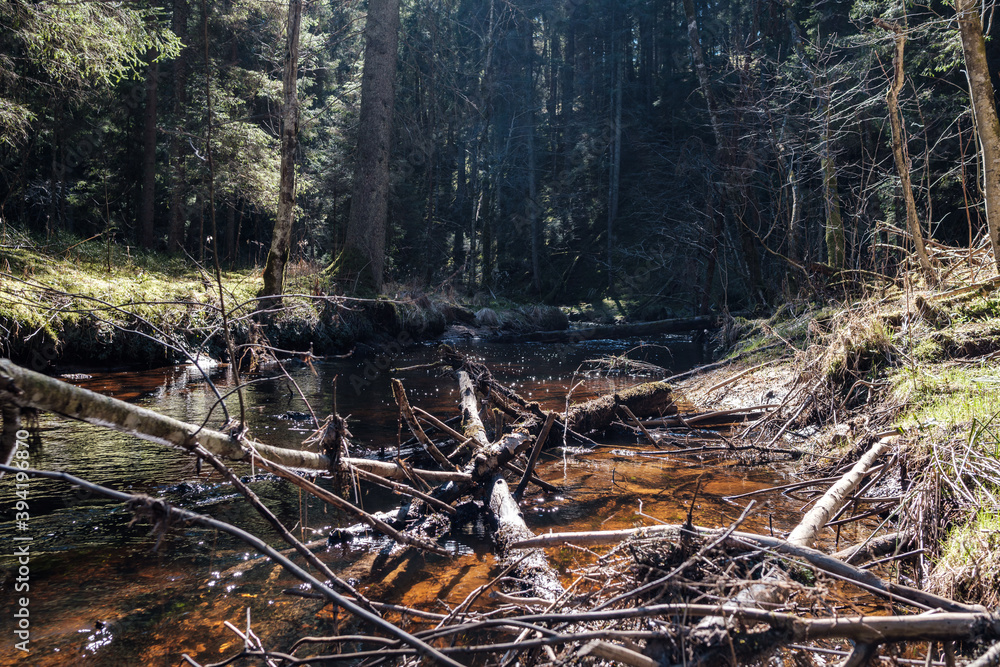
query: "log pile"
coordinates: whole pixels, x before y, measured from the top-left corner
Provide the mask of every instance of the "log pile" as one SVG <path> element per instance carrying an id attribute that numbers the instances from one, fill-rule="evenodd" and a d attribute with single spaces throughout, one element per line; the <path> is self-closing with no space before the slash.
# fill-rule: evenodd
<path id="1" fill-rule="evenodd" d="M 133 511 L 162 526 L 171 514 L 236 535 L 313 587 L 288 593 L 321 598 L 352 613 L 371 634 L 348 633 L 311 643 L 327 650 L 293 647 L 291 656 L 248 643 L 238 657 L 275 662 L 296 659 L 411 662 L 416 658 L 439 664 L 612 664 L 651 667 L 668 664 L 738 664 L 762 659 L 785 646 L 836 652 L 815 642 L 836 638 L 854 641 L 854 649 L 842 653 L 846 665 L 865 665 L 883 644 L 897 642 L 1000 642 L 1000 617 L 979 606 L 961 604 L 887 579 L 853 563 L 901 548 L 913 539 L 905 533 L 830 555 L 817 548 L 817 538 L 839 521 L 846 508 L 870 501 L 863 494 L 891 463 L 886 461 L 900 445 L 892 434 L 875 434 L 871 447 L 840 475 L 765 490 L 786 493 L 814 484 L 827 489 L 788 536 L 761 535 L 737 530 L 754 503 L 729 528 L 706 528 L 687 523 L 628 530 L 534 535 L 520 510 L 519 500 L 527 485 L 553 490 L 533 469 L 546 444 L 568 440 L 594 447 L 593 437 L 615 429 L 648 443 L 642 455 L 665 456 L 712 452 L 734 456 L 749 450 L 788 451 L 776 446 L 781 432 L 766 446 L 704 428 L 766 420 L 776 405 L 698 414 L 679 414 L 671 385 L 655 381 L 573 406 L 562 412 L 548 412 L 496 380 L 486 367 L 443 347 L 439 362 L 459 388 L 461 424 L 455 426 L 409 402 L 403 378 L 392 380 L 401 420 L 412 433 L 422 461 L 374 461 L 341 455 L 347 428 L 333 416 L 338 443 L 321 453 L 285 450 L 252 440 L 239 430 L 216 431 L 187 424 L 33 373 L 0 359 L 0 401 L 4 457 L 17 449 L 6 440 L 23 411 L 48 411 L 124 431 L 157 443 L 179 447 L 219 468 L 222 458 L 249 462 L 356 517 L 359 526 L 338 531 L 343 540 L 367 530 L 382 533 L 394 542 L 382 557 L 400 560 L 417 553 L 431 560 L 451 557 L 439 540 L 463 522 L 485 518 L 493 529 L 499 576 L 449 613 L 411 609 L 367 599 L 310 555 L 321 544 L 300 544 L 288 530 L 278 531 L 293 549 L 282 553 L 236 528 L 153 499 L 121 493 L 68 475 L 1 465 L 0 470 L 61 479 L 126 502 Z M 304 477 L 303 470 L 344 476 L 390 489 L 406 499 L 400 511 L 371 514 Z M 895 609 L 921 613 L 885 616 L 843 615 L 822 600 L 822 587 L 833 581 L 886 600 Z M 571 582 L 552 566 L 546 548 L 588 549 L 611 545 Z M 471 612 L 472 601 L 489 589 L 503 604 L 498 613 Z M 233 483 L 267 519 L 268 511 L 237 478 Z M 304 555 L 316 573 L 288 560 L 295 553 Z M 677 445 L 677 431 L 696 434 L 695 441 Z M 502 414 L 504 419 L 482 419 L 487 410 Z M 403 613 L 408 620 L 394 623 L 386 618 Z M 991 665 L 995 649 L 982 657 Z"/>

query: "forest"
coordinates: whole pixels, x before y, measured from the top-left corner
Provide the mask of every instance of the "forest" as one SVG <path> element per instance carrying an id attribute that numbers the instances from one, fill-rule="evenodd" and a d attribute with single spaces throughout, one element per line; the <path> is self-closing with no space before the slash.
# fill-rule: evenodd
<path id="1" fill-rule="evenodd" d="M 913 239 L 973 247 L 986 233 L 996 137 L 991 83 L 997 70 L 990 9 L 981 24 L 976 6 L 863 2 L 689 2 L 568 0 L 561 2 L 311 2 L 36 3 L 15 0 L 2 7 L 0 210 L 5 228 L 49 239 L 58 234 L 219 260 L 227 267 L 264 267 L 269 254 L 306 265 L 348 290 L 390 282 L 502 292 L 524 300 L 558 304 L 607 297 L 623 300 L 624 314 L 637 319 L 766 307 L 839 275 L 846 284 L 873 273 L 890 279 L 921 254 Z M 371 111 L 365 112 L 365 67 Z"/>
<path id="2" fill-rule="evenodd" d="M 1000 60 L 993 3 L 863 0 L 5 0 L 0 3 L 0 537 L 0 665 L 444 665 L 468 667 L 1000 665 L 1000 123 L 995 106 Z"/>

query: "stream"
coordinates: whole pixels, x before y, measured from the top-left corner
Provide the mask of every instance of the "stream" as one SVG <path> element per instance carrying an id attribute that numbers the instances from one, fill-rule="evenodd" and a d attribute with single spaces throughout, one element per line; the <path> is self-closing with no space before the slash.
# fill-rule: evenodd
<path id="1" fill-rule="evenodd" d="M 160 540 L 115 502 L 87 496 L 58 481 L 34 479 L 30 482 L 30 524 L 27 532 L 16 530 L 14 483 L 10 474 L 0 481 L 0 568 L 0 613 L 11 620 L 17 596 L 30 595 L 31 653 L 25 657 L 6 637 L 0 644 L 0 664 L 176 665 L 185 652 L 201 663 L 221 660 L 242 648 L 242 640 L 222 626 L 226 620 L 245 630 L 248 615 L 266 647 L 286 651 L 298 636 L 333 634 L 345 621 L 319 602 L 281 594 L 300 583 L 271 563 L 247 566 L 257 556 L 235 539 L 198 527 L 176 525 Z M 595 449 L 548 447 L 537 467 L 538 476 L 564 489 L 560 494 L 544 494 L 530 485 L 521 508 L 533 532 L 625 528 L 654 523 L 640 512 L 673 524 L 685 519 L 699 476 L 703 476 L 694 509 L 694 522 L 706 526 L 724 526 L 740 515 L 743 506 L 725 502 L 721 497 L 788 482 L 783 470 L 681 458 L 643 458 L 633 440 Z M 148 494 L 243 527 L 284 549 L 284 545 L 240 496 L 205 468 L 200 476 L 190 455 L 108 430 L 44 415 L 40 419 L 41 443 L 32 446 L 31 467 L 64 471 L 122 491 Z M 374 555 L 387 541 L 375 536 L 327 547 L 320 557 L 372 599 L 446 613 L 497 573 L 487 530 L 475 525 L 444 543 L 455 557 L 420 556 L 373 567 Z M 416 346 L 391 357 L 374 355 L 325 360 L 289 372 L 322 420 L 333 408 L 348 419 L 357 456 L 395 456 L 398 442 L 408 439 L 391 394 L 389 369 L 433 362 L 434 346 Z M 502 345 L 473 341 L 455 343 L 460 351 L 486 362 L 496 378 L 549 409 L 563 409 L 570 388 L 575 402 L 643 381 L 628 375 L 582 375 L 576 372 L 584 360 L 631 350 L 635 342 L 593 340 L 571 345 L 542 344 Z M 73 383 L 193 423 L 201 423 L 216 398 L 199 371 L 191 366 L 137 372 L 94 373 Z M 313 427 L 305 404 L 290 381 L 260 373 L 246 391 L 246 416 L 254 436 L 270 444 L 297 448 Z M 351 526 L 354 518 L 302 496 L 296 488 L 239 464 L 233 467 L 292 532 L 305 541 L 322 538 L 333 528 Z M 445 419 L 458 414 L 456 381 L 431 369 L 401 373 L 411 403 Z M 702 347 L 683 337 L 663 337 L 629 355 L 680 372 L 705 361 Z M 778 495 L 759 506 L 740 529 L 749 531 L 788 530 L 799 520 L 801 503 Z M 11 555 L 14 535 L 31 537 L 30 593 L 14 593 L 17 562 Z M 391 493 L 365 485 L 357 502 L 370 512 L 398 506 Z M 568 577 L 578 552 L 549 549 L 554 565 Z M 213 381 L 225 392 L 225 372 L 212 371 Z M 231 414 L 240 414 L 235 395 L 225 402 Z M 217 408 L 208 422 L 216 428 L 222 421 Z"/>

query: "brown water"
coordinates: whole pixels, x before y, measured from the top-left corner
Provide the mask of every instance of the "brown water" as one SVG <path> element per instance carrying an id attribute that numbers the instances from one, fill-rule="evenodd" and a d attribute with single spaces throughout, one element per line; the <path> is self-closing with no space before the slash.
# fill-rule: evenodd
<path id="1" fill-rule="evenodd" d="M 242 647 L 242 641 L 223 627 L 224 620 L 245 629 L 247 614 L 268 648 L 286 649 L 301 635 L 333 634 L 343 622 L 315 602 L 281 594 L 282 589 L 300 584 L 275 566 L 236 567 L 255 556 L 233 538 L 197 527 L 175 526 L 156 550 L 147 525 L 134 525 L 118 503 L 78 494 L 59 481 L 31 480 L 29 531 L 18 531 L 13 521 L 14 489 L 11 475 L 0 481 L 0 544 L 4 544 L 0 593 L 0 664 L 176 665 L 184 652 L 202 663 L 221 660 Z M 527 524 L 536 532 L 633 527 L 652 523 L 639 510 L 670 523 L 684 520 L 699 476 L 703 476 L 694 511 L 695 523 L 708 526 L 728 525 L 741 511 L 721 497 L 785 482 L 780 470 L 645 457 L 623 448 L 610 448 L 549 450 L 539 464 L 539 475 L 564 489 L 558 494 L 528 493 L 523 504 Z M 41 420 L 43 444 L 32 452 L 32 467 L 67 471 L 92 481 L 132 493 L 146 493 L 238 525 L 279 544 L 273 533 L 240 497 L 206 473 L 198 476 L 191 458 L 180 452 L 102 429 L 45 416 Z M 446 546 L 457 555 L 450 559 L 434 556 L 411 558 L 372 572 L 372 554 L 386 542 L 375 537 L 329 548 L 321 557 L 371 597 L 436 611 L 452 608 L 497 573 L 485 531 L 479 528 L 454 537 Z M 431 347 L 417 347 L 396 356 L 329 360 L 291 373 L 322 419 L 334 404 L 334 377 L 338 412 L 348 416 L 359 455 L 393 454 L 400 437 L 396 408 L 390 396 L 388 367 L 420 364 L 435 358 Z M 575 373 L 583 359 L 630 349 L 633 343 L 590 341 L 573 346 L 461 344 L 464 352 L 478 356 L 492 368 L 496 377 L 551 408 L 564 405 L 570 387 L 576 400 L 633 384 L 641 379 L 626 377 L 583 377 Z M 193 368 L 172 368 L 146 372 L 96 374 L 79 385 L 192 422 L 201 421 L 216 398 Z M 293 386 L 284 378 L 257 382 L 248 389 L 248 419 L 257 438 L 276 445 L 296 446 L 309 431 L 309 423 L 277 419 L 274 415 L 307 409 Z M 266 504 L 304 539 L 318 539 L 334 527 L 352 525 L 353 519 L 306 497 L 284 482 L 259 477 L 250 485 Z M 442 417 L 457 415 L 455 380 L 432 371 L 402 373 L 411 402 Z M 662 339 L 661 346 L 644 349 L 645 358 L 679 372 L 703 360 L 699 347 L 683 339 Z M 798 518 L 798 506 L 782 498 L 761 506 L 743 526 L 748 530 L 789 529 Z M 10 629 L 16 597 L 30 596 L 31 652 L 27 657 L 13 649 Z M 30 593 L 13 592 L 17 565 L 10 555 L 13 536 L 31 536 Z M 367 510 L 388 509 L 398 502 L 379 490 L 365 489 L 359 501 Z M 575 556 L 560 553 L 557 566 L 571 568 Z M 238 412 L 236 399 L 229 399 L 229 410 Z M 239 474 L 250 475 L 248 467 L 237 466 Z M 224 389 L 222 373 L 212 377 Z"/>

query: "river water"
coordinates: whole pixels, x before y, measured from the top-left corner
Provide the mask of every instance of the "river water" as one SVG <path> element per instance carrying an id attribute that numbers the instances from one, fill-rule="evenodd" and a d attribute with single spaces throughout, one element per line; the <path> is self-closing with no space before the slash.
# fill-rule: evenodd
<path id="1" fill-rule="evenodd" d="M 158 541 L 145 523 L 134 524 L 119 503 L 78 493 L 64 483 L 37 479 L 30 481 L 30 522 L 26 532 L 14 525 L 14 481 L 9 475 L 0 480 L 0 559 L 2 628 L 9 628 L 18 597 L 30 596 L 31 654 L 15 651 L 9 631 L 0 640 L 0 664 L 177 665 L 185 652 L 201 663 L 219 661 L 242 648 L 242 640 L 222 626 L 226 620 L 245 630 L 248 617 L 268 648 L 287 650 L 296 637 L 336 633 L 342 621 L 318 603 L 281 594 L 300 583 L 272 564 L 244 568 L 256 556 L 237 540 L 202 528 L 177 525 Z M 527 524 L 537 533 L 559 530 L 611 529 L 651 524 L 638 510 L 672 523 L 684 520 L 698 477 L 703 476 L 693 518 L 699 525 L 720 526 L 732 522 L 742 510 L 721 498 L 783 482 L 781 471 L 679 459 L 644 458 L 625 448 L 604 447 L 595 450 L 551 449 L 540 459 L 538 475 L 563 489 L 559 494 L 543 494 L 530 486 L 523 505 Z M 243 499 L 205 470 L 200 474 L 185 453 L 91 426 L 42 415 L 41 442 L 33 445 L 30 463 L 34 468 L 64 471 L 125 492 L 149 494 L 238 525 L 283 548 L 279 540 Z M 320 556 L 371 598 L 441 612 L 454 607 L 497 573 L 485 530 L 469 528 L 446 543 L 454 558 L 427 556 L 373 566 L 373 554 L 386 542 L 372 538 L 328 547 Z M 334 407 L 349 420 L 357 456 L 394 455 L 400 438 L 398 412 L 391 396 L 389 368 L 422 364 L 435 359 L 433 346 L 416 346 L 392 356 L 368 355 L 326 360 L 290 373 L 321 419 Z M 634 384 L 643 379 L 624 375 L 588 376 L 577 371 L 584 360 L 629 351 L 635 343 L 597 340 L 568 345 L 526 344 L 514 346 L 468 341 L 456 344 L 461 351 L 484 360 L 498 379 L 551 410 L 564 407 L 570 388 L 575 401 Z M 217 399 L 200 373 L 189 366 L 139 372 L 93 373 L 75 384 L 190 422 L 202 422 Z M 262 374 L 247 388 L 247 418 L 258 440 L 295 448 L 310 431 L 311 422 L 277 417 L 308 411 L 296 388 L 285 378 L 267 379 Z M 236 466 L 262 500 L 303 540 L 314 540 L 355 522 L 280 481 L 259 476 L 247 466 Z M 431 369 L 400 373 L 412 403 L 444 419 L 458 414 L 456 381 Z M 630 354 L 679 372 L 704 361 L 702 347 L 684 338 L 666 337 Z M 742 526 L 746 530 L 789 529 L 798 518 L 798 507 L 781 498 L 765 505 Z M 30 536 L 30 592 L 15 593 L 16 563 L 11 556 L 14 536 Z M 381 490 L 363 489 L 358 502 L 369 511 L 392 508 L 399 502 Z M 552 552 L 560 569 L 572 567 L 574 555 Z M 210 376 L 224 393 L 225 373 L 217 371 Z M 240 412 L 235 396 L 225 402 L 233 414 Z M 217 427 L 221 421 L 217 407 L 208 422 Z"/>

